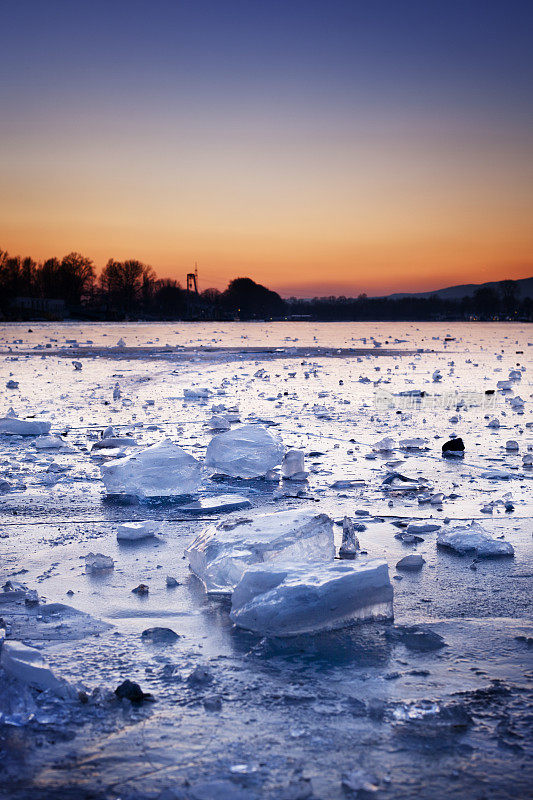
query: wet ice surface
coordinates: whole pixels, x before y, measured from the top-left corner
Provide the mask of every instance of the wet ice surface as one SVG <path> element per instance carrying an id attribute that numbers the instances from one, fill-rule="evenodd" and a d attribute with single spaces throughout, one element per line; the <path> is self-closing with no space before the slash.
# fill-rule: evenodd
<path id="1" fill-rule="evenodd" d="M 2 418 L 13 408 L 21 419 L 48 421 L 63 445 L 12 435 L 0 436 L 0 577 L 36 589 L 48 606 L 0 603 L 9 636 L 38 647 L 56 674 L 87 689 L 88 703 L 60 700 L 0 679 L 0 795 L 16 799 L 65 797 L 344 798 L 359 776 L 342 784 L 343 776 L 362 770 L 382 798 L 526 797 L 531 787 L 531 684 L 532 470 L 523 462 L 533 444 L 530 328 L 521 325 L 353 324 L 44 325 L 35 323 L 0 327 Z M 200 497 L 239 495 L 260 512 L 309 508 L 334 518 L 336 545 L 341 545 L 343 516 L 354 520 L 362 557 L 386 558 L 394 587 L 395 624 L 371 623 L 287 639 L 265 638 L 232 627 L 228 605 L 208 598 L 183 557 L 185 548 L 211 523 L 246 516 L 247 509 L 225 513 L 215 501 L 198 515 L 180 511 L 183 501 L 105 500 L 100 466 L 114 457 L 137 452 L 128 434 L 143 448 L 169 437 L 202 463 L 212 434 L 211 418 L 227 412 L 232 427 L 258 421 L 280 434 L 286 447 L 304 452 L 308 482 L 204 477 Z M 514 557 L 482 559 L 436 547 L 439 534 L 473 520 L 514 547 Z M 156 699 L 136 707 L 105 692 L 129 677 Z M 116 539 L 120 523 L 158 521 L 154 536 L 134 542 Z M 455 433 L 465 441 L 465 458 L 441 458 L 441 447 Z M 112 557 L 114 569 L 86 571 L 85 556 L 92 552 Z M 417 553 L 426 561 L 418 571 L 396 570 L 402 556 Z M 180 636 L 173 644 L 141 633 L 159 626 Z M 117 439 L 115 447 L 91 448 L 109 425 Z M 63 604 L 91 615 L 77 618 L 52 604 Z M 440 529 L 426 532 L 412 521 L 438 524 Z M 496 387 L 516 371 L 508 391 Z M 383 481 L 392 472 L 412 479 Z M 389 450 L 373 449 L 390 436 Z M 149 593 L 131 592 L 142 583 Z"/>

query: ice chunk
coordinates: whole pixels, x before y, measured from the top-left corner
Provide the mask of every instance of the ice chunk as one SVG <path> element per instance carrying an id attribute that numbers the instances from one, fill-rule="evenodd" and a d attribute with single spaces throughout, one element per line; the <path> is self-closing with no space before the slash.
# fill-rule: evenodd
<path id="1" fill-rule="evenodd" d="M 303 451 L 293 449 L 286 452 L 283 458 L 281 469 L 282 478 L 291 480 L 302 481 L 307 478 L 307 474 L 305 470 L 305 463 Z"/>
<path id="2" fill-rule="evenodd" d="M 100 439 L 93 444 L 92 450 L 103 449 L 111 449 L 129 446 L 136 446 L 137 444 L 136 440 L 129 436 L 118 437 L 114 436 Z"/>
<path id="3" fill-rule="evenodd" d="M 207 388 L 199 388 L 195 389 L 191 388 L 184 388 L 184 399 L 188 400 L 201 399 L 207 399 L 211 395 L 211 391 Z"/>
<path id="4" fill-rule="evenodd" d="M 375 443 L 371 448 L 376 452 L 385 452 L 392 451 L 395 447 L 395 440 L 391 437 L 386 437 L 381 440 Z"/>
<path id="5" fill-rule="evenodd" d="M 341 546 L 339 550 L 339 557 L 342 559 L 353 559 L 356 557 L 359 546 L 359 542 L 356 535 L 354 523 L 352 521 L 348 516 L 345 516 L 343 520 L 343 534 Z"/>
<path id="6" fill-rule="evenodd" d="M 469 526 L 460 526 L 439 534 L 437 541 L 438 546 L 455 550 L 458 554 L 474 553 L 477 557 L 514 556 L 514 548 L 510 543 L 503 540 L 493 538 L 479 523 L 473 521 Z"/>
<path id="7" fill-rule="evenodd" d="M 210 497 L 203 498 L 185 505 L 180 505 L 179 510 L 182 512 L 199 515 L 204 514 L 210 514 L 222 512 L 230 512 L 253 506 L 249 499 L 241 495 L 235 494 L 223 494 Z"/>
<path id="8" fill-rule="evenodd" d="M 247 519 L 230 520 L 210 526 L 193 541 L 186 551 L 192 571 L 200 578 L 209 594 L 230 594 L 246 569 L 252 564 L 290 559 L 294 561 L 330 561 L 335 555 L 332 521 L 326 514 L 316 514 L 314 509 L 256 515 Z"/>
<path id="9" fill-rule="evenodd" d="M 213 414 L 209 421 L 209 426 L 212 430 L 225 431 L 231 429 L 231 423 L 230 419 L 228 415 L 223 413 Z"/>
<path id="10" fill-rule="evenodd" d="M 350 563 L 315 563 L 311 564 L 267 563 L 248 568 L 233 592 L 230 617 L 237 626 L 263 635 L 288 636 L 342 627 L 356 620 L 393 619 L 393 589 L 389 579 L 387 562 L 381 559 L 364 558 Z"/>
<path id="11" fill-rule="evenodd" d="M 278 434 L 271 432 L 261 425 L 255 424 L 247 424 L 215 436 L 208 445 L 206 456 L 206 465 L 220 473 L 233 477 L 244 478 L 252 478 L 263 477 L 271 470 L 280 464 L 285 450 Z"/>
<path id="12" fill-rule="evenodd" d="M 508 471 L 494 468 L 495 469 L 490 469 L 481 473 L 481 478 L 490 479 L 510 480 L 511 475 Z"/>
<path id="13" fill-rule="evenodd" d="M 71 688 L 67 682 L 56 677 L 38 650 L 27 646 L 17 641 L 8 640 L 3 643 L 0 655 L 0 664 L 6 672 L 22 682 L 27 683 L 41 690 L 50 690 L 62 697 L 66 698 L 72 694 Z"/>
<path id="14" fill-rule="evenodd" d="M 166 440 L 136 453 L 101 465 L 102 477 L 108 494 L 123 494 L 136 496 L 140 498 L 181 496 L 194 492 L 199 486 L 201 479 L 201 465 L 197 460 L 171 441 Z"/>
<path id="15" fill-rule="evenodd" d="M 48 435 L 44 436 L 41 436 L 35 440 L 34 444 L 35 448 L 40 450 L 51 449 L 59 449 L 65 445 L 65 443 L 60 437 L 52 435 Z"/>
<path id="16" fill-rule="evenodd" d="M 96 572 L 101 570 L 112 569 L 114 568 L 114 562 L 112 558 L 103 554 L 91 552 L 84 557 L 86 570 L 88 572 Z"/>
<path id="17" fill-rule="evenodd" d="M 405 449 L 414 449 L 416 450 L 425 448 L 427 444 L 427 439 L 417 437 L 413 438 L 409 438 L 400 440 L 400 448 Z"/>
<path id="18" fill-rule="evenodd" d="M 51 425 L 50 421 L 22 420 L 14 416 L 9 415 L 0 419 L 0 434 L 20 435 L 37 436 L 49 433 Z"/>
<path id="19" fill-rule="evenodd" d="M 136 541 L 148 538 L 153 537 L 159 528 L 157 521 L 146 521 L 128 522 L 118 525 L 117 532 L 117 539 L 124 541 Z"/>

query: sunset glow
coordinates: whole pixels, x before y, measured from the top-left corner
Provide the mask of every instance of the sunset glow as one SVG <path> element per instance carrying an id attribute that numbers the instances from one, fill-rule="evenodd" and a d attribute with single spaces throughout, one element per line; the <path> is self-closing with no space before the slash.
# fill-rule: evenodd
<path id="1" fill-rule="evenodd" d="M 160 276 L 180 279 L 198 261 L 201 287 L 225 287 L 229 279 L 244 274 L 286 295 L 381 293 L 432 289 L 452 284 L 527 277 L 533 274 L 533 119 L 530 89 L 533 72 L 530 42 L 531 5 L 510 3 L 206 2 L 192 2 L 23 2 L 2 7 L 0 18 L 3 31 L 0 136 L 0 248 L 40 260 L 76 250 L 92 258 L 100 270 L 109 258 L 137 258 L 151 265 Z"/>

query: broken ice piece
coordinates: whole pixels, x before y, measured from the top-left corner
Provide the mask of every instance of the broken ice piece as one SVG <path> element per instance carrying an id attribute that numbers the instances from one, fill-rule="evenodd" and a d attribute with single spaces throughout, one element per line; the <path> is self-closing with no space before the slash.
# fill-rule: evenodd
<path id="1" fill-rule="evenodd" d="M 96 572 L 100 570 L 114 569 L 114 562 L 112 558 L 103 554 L 91 552 L 84 557 L 86 572 Z"/>
<path id="2" fill-rule="evenodd" d="M 507 480 L 511 479 L 511 475 L 507 470 L 494 469 L 490 469 L 480 474 L 482 478 L 494 480 L 494 479 Z"/>
<path id="3" fill-rule="evenodd" d="M 141 498 L 183 496 L 195 492 L 201 481 L 201 466 L 199 462 L 180 447 L 168 439 L 136 453 L 101 465 L 102 476 L 108 495 L 131 495 Z"/>
<path id="4" fill-rule="evenodd" d="M 211 392 L 208 388 L 184 388 L 184 399 L 188 400 L 201 399 L 206 399 L 210 396 Z"/>
<path id="5" fill-rule="evenodd" d="M 406 439 L 400 440 L 400 448 L 410 450 L 417 450 L 425 448 L 427 444 L 427 439 L 421 438 L 408 438 Z"/>
<path id="6" fill-rule="evenodd" d="M 395 447 L 395 440 L 391 437 L 386 437 L 381 440 L 375 443 L 372 447 L 375 452 L 387 452 L 392 451 Z"/>
<path id="7" fill-rule="evenodd" d="M 305 463 L 303 451 L 292 449 L 286 452 L 283 458 L 281 469 L 281 478 L 298 481 L 305 481 L 307 477 L 307 474 L 305 470 Z"/>
<path id="8" fill-rule="evenodd" d="M 65 699 L 72 695 L 71 686 L 64 680 L 56 677 L 38 650 L 13 640 L 5 640 L 0 653 L 0 664 L 6 672 L 20 681 L 31 685 L 43 691 L 50 690 Z"/>
<path id="9" fill-rule="evenodd" d="M 148 538 L 153 537 L 157 531 L 159 526 L 155 521 L 139 521 L 137 522 L 128 522 L 118 525 L 117 530 L 117 539 L 123 541 L 136 541 Z"/>
<path id="10" fill-rule="evenodd" d="M 258 424 L 247 424 L 214 436 L 207 448 L 206 457 L 206 466 L 222 474 L 238 478 L 254 478 L 263 477 L 271 470 L 280 464 L 284 453 L 284 447 L 279 435 Z"/>
<path id="11" fill-rule="evenodd" d="M 26 436 L 37 436 L 49 433 L 51 425 L 50 421 L 22 420 L 14 416 L 9 415 L 0 419 L 0 434 L 19 435 Z"/>
<path id="12" fill-rule="evenodd" d="M 237 626 L 263 635 L 288 636 L 339 628 L 356 620 L 393 619 L 393 589 L 389 579 L 387 563 L 383 559 L 359 559 L 351 564 L 329 563 L 299 564 L 269 562 L 251 567 L 244 573 L 233 594 L 230 617 Z"/>
<path id="13" fill-rule="evenodd" d="M 479 523 L 472 521 L 470 525 L 457 527 L 439 534 L 436 544 L 441 547 L 451 549 L 460 554 L 474 553 L 478 557 L 514 556 L 514 548 L 509 542 L 493 538 Z"/>
<path id="14" fill-rule="evenodd" d="M 346 515 L 343 520 L 343 534 L 341 546 L 339 550 L 339 557 L 342 559 L 353 559 L 356 557 L 359 546 L 359 542 L 355 532 L 355 526 L 351 519 Z"/>
<path id="15" fill-rule="evenodd" d="M 185 552 L 192 570 L 203 583 L 207 592 L 213 594 L 230 594 L 246 569 L 252 564 L 290 559 L 297 561 L 331 561 L 335 555 L 332 521 L 326 514 L 316 514 L 314 509 L 261 514 L 242 519 L 229 520 L 210 526 L 194 540 Z"/>
<path id="16" fill-rule="evenodd" d="M 45 435 L 37 438 L 33 443 L 35 448 L 40 450 L 55 449 L 60 449 L 65 444 L 61 438 L 57 436 L 51 435 Z"/>
<path id="17" fill-rule="evenodd" d="M 188 504 L 179 506 L 179 511 L 195 515 L 208 514 L 212 514 L 222 512 L 229 512 L 251 507 L 252 505 L 249 499 L 241 495 L 235 494 L 224 494 L 203 498 Z"/>

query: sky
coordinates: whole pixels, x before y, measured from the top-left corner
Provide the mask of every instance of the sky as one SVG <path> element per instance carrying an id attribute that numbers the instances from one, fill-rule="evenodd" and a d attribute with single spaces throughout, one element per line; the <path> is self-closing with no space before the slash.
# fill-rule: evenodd
<path id="1" fill-rule="evenodd" d="M 180 279 L 198 263 L 200 289 L 225 287 L 233 277 L 248 276 L 287 296 L 382 294 L 533 275 L 533 7 L 531 0 L 289 0 L 0 0 L 0 249 L 40 260 L 76 250 L 92 258 L 99 270 L 110 259 L 137 258 L 152 266 L 159 276 Z"/>

